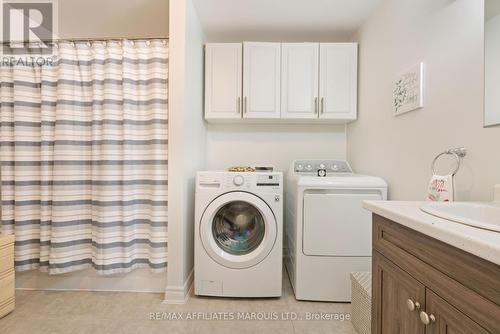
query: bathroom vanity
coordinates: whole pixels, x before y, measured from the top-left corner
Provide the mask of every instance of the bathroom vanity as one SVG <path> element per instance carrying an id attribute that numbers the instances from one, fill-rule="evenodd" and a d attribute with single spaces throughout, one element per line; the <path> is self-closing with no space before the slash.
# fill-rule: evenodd
<path id="1" fill-rule="evenodd" d="M 419 202 L 392 202 L 373 201 L 364 203 L 364 207 L 373 212 L 373 260 L 372 303 L 372 333 L 403 333 L 408 334 L 441 333 L 500 333 L 500 233 L 467 226 L 432 216 L 421 211 Z"/>

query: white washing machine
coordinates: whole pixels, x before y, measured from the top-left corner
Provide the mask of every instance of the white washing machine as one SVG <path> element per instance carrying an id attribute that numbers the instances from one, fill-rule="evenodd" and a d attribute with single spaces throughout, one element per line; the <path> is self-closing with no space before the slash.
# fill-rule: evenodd
<path id="1" fill-rule="evenodd" d="M 277 297 L 282 295 L 282 251 L 283 215 L 283 175 L 279 172 L 260 172 L 246 173 L 222 172 L 198 172 L 196 181 L 195 218 L 195 295 L 233 297 Z"/>
<path id="2" fill-rule="evenodd" d="M 371 271 L 372 235 L 371 214 L 361 206 L 364 200 L 385 200 L 387 196 L 387 184 L 382 178 L 354 174 L 349 164 L 345 161 L 323 160 L 300 160 L 293 163 L 287 176 L 285 214 L 285 263 L 297 299 L 305 300 L 345 302 L 351 301 L 350 272 Z"/>

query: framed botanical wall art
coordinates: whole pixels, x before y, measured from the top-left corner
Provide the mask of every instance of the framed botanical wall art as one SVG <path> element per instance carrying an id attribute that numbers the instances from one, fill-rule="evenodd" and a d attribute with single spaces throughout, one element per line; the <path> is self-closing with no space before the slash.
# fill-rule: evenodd
<path id="1" fill-rule="evenodd" d="M 423 107 L 423 90 L 424 64 L 420 63 L 413 66 L 403 73 L 399 75 L 395 82 L 393 94 L 393 107 L 394 115 L 397 116 Z"/>

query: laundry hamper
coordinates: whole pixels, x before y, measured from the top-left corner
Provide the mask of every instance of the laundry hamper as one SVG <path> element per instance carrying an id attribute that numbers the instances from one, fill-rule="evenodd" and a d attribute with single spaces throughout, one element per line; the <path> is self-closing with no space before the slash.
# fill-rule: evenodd
<path id="1" fill-rule="evenodd" d="M 371 334 L 371 301 L 372 289 L 371 282 L 372 276 L 370 272 L 354 272 L 350 274 L 351 280 L 352 301 L 351 322 L 358 334 Z"/>

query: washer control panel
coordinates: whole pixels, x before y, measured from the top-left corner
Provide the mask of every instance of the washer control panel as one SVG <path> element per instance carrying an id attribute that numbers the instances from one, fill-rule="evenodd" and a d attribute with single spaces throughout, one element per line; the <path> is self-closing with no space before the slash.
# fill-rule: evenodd
<path id="1" fill-rule="evenodd" d="M 234 173 L 227 173 L 224 178 L 224 185 L 223 183 L 224 188 L 229 189 L 250 189 L 255 182 L 253 176 L 248 174 L 249 173 L 238 173 L 232 172 Z"/>
<path id="2" fill-rule="evenodd" d="M 333 173 L 353 173 L 352 169 L 347 161 L 339 160 L 298 160 L 294 162 L 294 172 L 300 174 L 308 174 L 320 176 L 326 176 Z"/>
<path id="3" fill-rule="evenodd" d="M 237 172 L 215 171 L 202 171 L 197 173 L 197 191 L 201 191 L 205 189 L 213 191 L 217 189 L 231 191 L 240 191 L 267 193 L 274 193 L 279 194 L 282 192 L 283 184 L 283 172 Z"/>
<path id="4" fill-rule="evenodd" d="M 282 178 L 280 173 L 270 172 L 251 172 L 247 173 L 229 172 L 224 175 L 223 187 L 227 189 L 246 189 L 248 190 L 254 188 L 264 188 L 275 189 L 280 187 L 282 182 Z"/>
<path id="5" fill-rule="evenodd" d="M 256 178 L 257 178 L 256 182 L 256 186 L 259 187 L 279 187 L 281 182 L 279 174 L 274 174 L 266 173 L 264 174 L 256 174 Z"/>
<path id="6" fill-rule="evenodd" d="M 245 178 L 241 175 L 237 175 L 233 177 L 233 184 L 236 186 L 242 186 L 245 182 Z"/>

